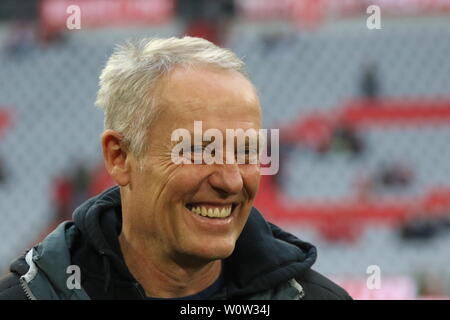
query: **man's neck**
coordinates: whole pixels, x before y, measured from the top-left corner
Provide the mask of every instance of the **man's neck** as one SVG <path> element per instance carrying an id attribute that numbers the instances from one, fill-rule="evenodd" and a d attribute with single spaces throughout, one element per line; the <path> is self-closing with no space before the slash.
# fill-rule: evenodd
<path id="1" fill-rule="evenodd" d="M 145 291 L 147 296 L 161 298 L 177 298 L 192 295 L 202 291 L 216 281 L 220 274 L 221 270 L 221 260 L 198 263 L 194 267 L 192 263 L 188 266 L 176 262 L 168 257 L 163 257 L 161 253 L 157 252 L 153 249 L 158 246 L 151 246 L 142 241 L 134 241 L 122 233 L 119 235 L 119 242 L 124 259 L 129 270 L 136 280 L 141 284 Z"/>

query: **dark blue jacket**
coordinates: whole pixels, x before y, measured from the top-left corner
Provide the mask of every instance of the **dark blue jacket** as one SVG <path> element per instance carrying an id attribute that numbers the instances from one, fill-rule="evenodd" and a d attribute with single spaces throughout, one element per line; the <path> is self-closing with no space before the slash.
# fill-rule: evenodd
<path id="1" fill-rule="evenodd" d="M 119 187 L 114 187 L 87 201 L 74 212 L 73 221 L 68 221 L 61 224 L 39 244 L 11 264 L 10 272 L 0 279 L 0 299 L 145 299 L 145 294 L 143 289 L 130 273 L 124 261 L 118 241 L 121 228 L 121 207 Z M 308 299 L 352 299 L 345 290 L 311 269 L 317 257 L 316 248 L 266 221 L 254 207 L 231 256 L 223 261 L 224 271 L 224 287 L 212 299 L 281 299 L 285 300 Z M 79 266 L 81 273 L 81 288 L 68 285 L 72 272 L 67 268 L 71 265 Z"/>

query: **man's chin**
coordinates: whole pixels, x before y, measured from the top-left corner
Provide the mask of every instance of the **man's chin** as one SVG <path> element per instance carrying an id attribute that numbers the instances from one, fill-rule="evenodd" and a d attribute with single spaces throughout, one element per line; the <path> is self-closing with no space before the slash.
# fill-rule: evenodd
<path id="1" fill-rule="evenodd" d="M 191 255 L 196 257 L 201 260 L 208 261 L 222 260 L 227 258 L 233 253 L 234 249 L 234 245 L 230 245 L 226 246 L 208 246 L 207 248 L 203 247 L 204 248 L 199 248 L 196 250 L 192 250 L 192 251 Z"/>

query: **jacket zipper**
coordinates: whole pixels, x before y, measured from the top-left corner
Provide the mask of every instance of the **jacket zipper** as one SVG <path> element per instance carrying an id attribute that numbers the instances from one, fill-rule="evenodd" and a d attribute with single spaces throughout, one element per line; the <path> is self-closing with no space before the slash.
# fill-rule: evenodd
<path id="1" fill-rule="evenodd" d="M 21 278 L 19 280 L 21 287 L 23 290 L 28 300 L 37 300 L 36 298 L 31 291 L 25 279 Z"/>
<path id="2" fill-rule="evenodd" d="M 25 260 L 29 266 L 29 268 L 27 272 L 19 278 L 19 281 L 22 288 L 28 300 L 37 300 L 28 285 L 28 281 L 29 283 L 36 275 L 38 271 L 36 266 L 33 261 L 33 248 L 27 252 L 25 256 Z"/>
<path id="3" fill-rule="evenodd" d="M 305 292 L 303 287 L 293 278 L 294 279 L 289 280 L 289 284 L 297 290 L 298 292 L 296 299 L 297 300 L 302 300 L 305 296 Z"/>

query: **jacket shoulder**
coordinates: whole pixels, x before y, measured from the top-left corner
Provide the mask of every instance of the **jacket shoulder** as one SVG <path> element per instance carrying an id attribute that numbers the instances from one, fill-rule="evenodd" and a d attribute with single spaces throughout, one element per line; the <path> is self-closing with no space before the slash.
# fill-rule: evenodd
<path id="1" fill-rule="evenodd" d="M 13 262 L 10 268 L 10 272 L 0 277 L 0 300 L 26 300 L 27 296 L 21 286 L 20 281 L 20 276 L 26 273 L 29 267 L 23 256 Z"/>
<path id="2" fill-rule="evenodd" d="M 24 291 L 21 287 L 19 277 L 17 274 L 11 272 L 0 277 L 0 300 L 26 300 L 27 298 Z"/>
<path id="3" fill-rule="evenodd" d="M 300 277 L 296 279 L 303 286 L 305 293 L 304 300 L 352 300 L 352 298 L 344 289 L 321 274 L 311 269 L 306 272 Z"/>

